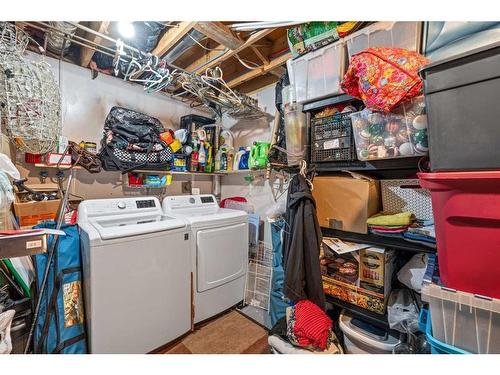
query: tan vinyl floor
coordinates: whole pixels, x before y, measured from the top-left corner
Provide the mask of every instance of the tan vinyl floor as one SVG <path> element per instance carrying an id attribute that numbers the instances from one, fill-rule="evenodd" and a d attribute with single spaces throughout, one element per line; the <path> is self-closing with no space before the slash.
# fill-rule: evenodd
<path id="1" fill-rule="evenodd" d="M 269 354 L 269 347 L 267 341 L 268 334 L 266 330 L 259 325 L 250 320 L 238 312 L 233 310 L 196 327 L 194 332 L 188 334 L 178 342 L 165 349 L 162 353 L 165 354 Z"/>

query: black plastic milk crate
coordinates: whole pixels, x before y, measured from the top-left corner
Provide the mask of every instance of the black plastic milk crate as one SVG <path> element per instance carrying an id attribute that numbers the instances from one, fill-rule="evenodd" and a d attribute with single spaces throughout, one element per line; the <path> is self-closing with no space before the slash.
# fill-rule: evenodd
<path id="1" fill-rule="evenodd" d="M 311 119 L 311 162 L 344 161 L 348 161 L 357 160 L 351 121 L 349 113 L 339 113 L 329 116 L 315 119 Z"/>

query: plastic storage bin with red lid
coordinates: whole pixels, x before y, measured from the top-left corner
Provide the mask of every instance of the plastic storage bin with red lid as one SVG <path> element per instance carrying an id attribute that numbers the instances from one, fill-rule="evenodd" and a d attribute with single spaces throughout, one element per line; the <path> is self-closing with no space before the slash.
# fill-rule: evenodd
<path id="1" fill-rule="evenodd" d="M 433 209 L 441 277 L 443 284 L 447 287 L 495 298 L 500 298 L 500 284 L 497 279 L 500 272 L 500 171 L 480 171 L 476 172 L 447 172 L 425 173 L 418 173 L 422 188 L 430 189 Z"/>

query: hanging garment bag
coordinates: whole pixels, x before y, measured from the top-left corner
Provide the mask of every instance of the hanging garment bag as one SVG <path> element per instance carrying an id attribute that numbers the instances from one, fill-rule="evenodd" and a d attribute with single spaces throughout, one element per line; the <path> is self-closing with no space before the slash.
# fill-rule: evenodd
<path id="1" fill-rule="evenodd" d="M 59 237 L 49 274 L 47 285 L 43 296 L 39 314 L 36 324 L 34 338 L 34 353 L 59 354 L 83 354 L 87 353 L 86 344 L 85 327 L 82 288 L 82 275 L 79 234 L 77 226 L 63 225 L 61 229 L 66 233 Z M 35 258 L 35 263 L 37 290 L 39 290 L 49 254 L 37 254 Z M 46 222 L 34 227 L 55 229 L 56 222 Z M 49 249 L 54 236 L 50 235 L 48 242 Z"/>

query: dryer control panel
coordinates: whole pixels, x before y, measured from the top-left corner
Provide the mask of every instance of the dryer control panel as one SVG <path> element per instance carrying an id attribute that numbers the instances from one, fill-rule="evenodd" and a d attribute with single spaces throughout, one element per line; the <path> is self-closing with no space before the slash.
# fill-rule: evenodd
<path id="1" fill-rule="evenodd" d="M 110 216 L 124 214 L 137 214 L 148 213 L 161 215 L 162 213 L 161 205 L 159 201 L 156 197 L 136 197 L 132 198 L 124 197 L 123 198 L 109 199 L 86 200 L 80 203 L 78 210 L 79 221 L 85 220 L 89 217 L 104 216 Z"/>
<path id="2" fill-rule="evenodd" d="M 163 207 L 166 212 L 183 209 L 196 208 L 219 208 L 219 205 L 214 195 L 207 194 L 205 195 L 194 195 L 172 196 L 166 197 L 163 201 Z"/>

